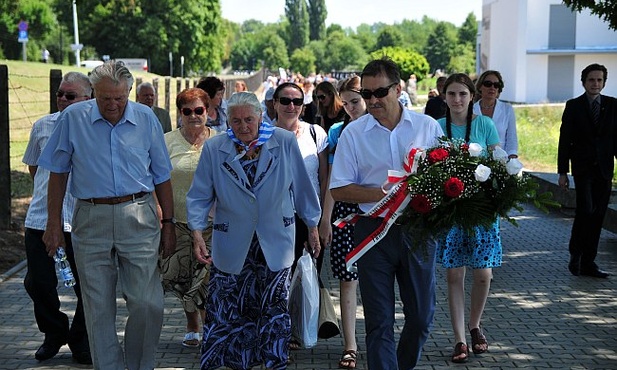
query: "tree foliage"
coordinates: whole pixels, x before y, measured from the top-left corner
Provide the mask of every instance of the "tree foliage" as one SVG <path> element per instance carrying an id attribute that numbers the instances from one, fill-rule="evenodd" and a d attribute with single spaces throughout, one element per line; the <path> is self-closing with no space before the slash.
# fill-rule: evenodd
<path id="1" fill-rule="evenodd" d="M 292 54 L 290 58 L 290 64 L 293 71 L 299 72 L 303 75 L 307 77 L 310 73 L 315 71 L 315 64 L 316 60 L 315 56 L 310 48 L 307 46 L 301 49 L 296 49 Z"/>
<path id="2" fill-rule="evenodd" d="M 327 10 L 325 0 L 308 0 L 309 26 L 310 27 L 309 40 L 319 40 L 324 39 L 326 34 L 325 21 L 327 17 Z"/>
<path id="3" fill-rule="evenodd" d="M 609 27 L 617 32 L 617 0 L 604 0 L 600 1 L 590 0 L 563 0 L 564 4 L 574 11 L 580 12 L 586 8 L 590 10 L 592 14 L 597 15 L 599 18 L 608 23 Z"/>
<path id="4" fill-rule="evenodd" d="M 423 53 L 428 61 L 432 72 L 436 71 L 438 69 L 445 70 L 450 62 L 454 47 L 457 43 L 457 37 L 455 31 L 454 26 L 445 22 L 440 22 L 429 36 L 426 47 L 424 48 Z"/>
<path id="5" fill-rule="evenodd" d="M 473 13 L 469 13 L 464 22 L 458 31 L 458 39 L 460 43 L 466 43 L 471 45 L 475 48 L 478 30 L 477 19 Z"/>
<path id="6" fill-rule="evenodd" d="M 389 25 L 384 27 L 378 32 L 376 46 L 377 49 L 382 49 L 386 47 L 392 47 L 403 46 L 403 37 L 402 33 L 399 29 L 394 26 Z"/>
<path id="7" fill-rule="evenodd" d="M 287 34 L 288 40 L 287 48 L 290 53 L 294 50 L 305 46 L 309 40 L 309 25 L 308 12 L 306 2 L 306 0 L 285 0 L 285 13 L 288 21 Z"/>
<path id="8" fill-rule="evenodd" d="M 393 60 L 398 66 L 401 73 L 401 77 L 404 81 L 408 80 L 411 74 L 415 74 L 418 79 L 418 83 L 429 71 L 429 64 L 425 57 L 413 50 L 400 47 L 387 47 L 373 52 L 369 55 L 373 59 L 378 59 L 387 56 Z"/>

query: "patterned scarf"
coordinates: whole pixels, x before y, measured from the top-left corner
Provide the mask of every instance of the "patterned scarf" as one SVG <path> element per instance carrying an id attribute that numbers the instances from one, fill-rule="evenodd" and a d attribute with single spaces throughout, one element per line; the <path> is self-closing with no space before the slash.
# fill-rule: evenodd
<path id="1" fill-rule="evenodd" d="M 248 144 L 245 144 L 236 137 L 231 128 L 228 128 L 226 132 L 230 139 L 242 149 L 240 153 L 234 157 L 234 161 L 238 160 L 246 155 L 246 153 L 255 148 L 259 147 L 269 140 L 273 133 L 275 126 L 272 125 L 263 121 L 260 126 L 258 134 L 258 138 L 254 140 Z"/>

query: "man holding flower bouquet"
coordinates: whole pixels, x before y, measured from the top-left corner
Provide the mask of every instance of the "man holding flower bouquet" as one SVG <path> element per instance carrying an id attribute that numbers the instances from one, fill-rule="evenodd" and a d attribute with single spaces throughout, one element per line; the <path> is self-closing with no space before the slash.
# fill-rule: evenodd
<path id="1" fill-rule="evenodd" d="M 447 271 L 448 301 L 456 345 L 450 360 L 455 363 L 467 362 L 469 355 L 469 348 L 466 341 L 465 318 L 465 279 L 466 267 L 473 269 L 470 315 L 468 326 L 472 341 L 471 349 L 475 355 L 488 351 L 488 343 L 480 326 L 481 319 L 487 299 L 492 278 L 492 268 L 502 266 L 502 248 L 499 230 L 499 221 L 497 217 L 489 227 L 481 225 L 475 226 L 472 233 L 460 226 L 453 226 L 441 240 L 437 253 L 437 259 Z M 472 152 L 472 146 L 481 147 L 482 155 L 489 155 L 488 150 L 494 150 L 499 143 L 499 136 L 494 123 L 488 116 L 477 116 L 473 114 L 473 99 L 475 92 L 475 87 L 470 77 L 465 74 L 458 73 L 449 76 L 444 85 L 447 106 L 446 117 L 437 120 L 449 139 L 463 139 Z"/>
<path id="2" fill-rule="evenodd" d="M 375 231 L 388 221 L 383 218 L 387 211 L 374 214 L 381 217 L 361 217 L 357 220 L 354 237 L 356 244 L 378 240 L 357 262 L 360 289 L 365 316 L 368 369 L 374 370 L 413 369 L 421 356 L 422 347 L 428 337 L 435 310 L 435 243 L 432 239 L 424 240 L 422 247 L 413 246 L 420 240 L 403 225 L 393 224 L 388 230 L 376 235 Z M 369 113 L 349 124 L 340 137 L 332 168 L 330 187 L 333 200 L 359 204 L 362 212 L 367 212 L 385 196 L 384 185 L 387 179 L 389 170 L 402 170 L 404 158 L 411 148 L 425 148 L 436 145 L 443 132 L 435 120 L 428 116 L 404 109 L 398 100 L 401 91 L 399 69 L 393 61 L 385 57 L 368 63 L 362 72 L 360 94 L 365 101 Z M 405 321 L 397 348 L 394 336 L 394 309 L 395 299 L 394 288 L 395 278 L 398 283 L 405 317 Z"/>

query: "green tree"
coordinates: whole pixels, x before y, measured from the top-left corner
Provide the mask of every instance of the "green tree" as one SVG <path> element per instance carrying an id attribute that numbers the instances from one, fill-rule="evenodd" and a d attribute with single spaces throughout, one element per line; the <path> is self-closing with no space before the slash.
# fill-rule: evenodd
<path id="1" fill-rule="evenodd" d="M 316 59 L 315 66 L 315 71 L 320 72 L 328 70 L 328 66 L 326 58 L 327 53 L 326 44 L 326 40 L 314 40 L 309 42 L 307 46 L 312 52 Z"/>
<path id="2" fill-rule="evenodd" d="M 300 73 L 305 76 L 308 76 L 311 72 L 315 72 L 316 68 L 315 64 L 316 60 L 315 56 L 310 48 L 307 46 L 301 49 L 296 49 L 292 54 L 290 58 L 290 65 L 292 70 Z"/>
<path id="3" fill-rule="evenodd" d="M 367 56 L 359 41 L 349 37 L 339 31 L 337 31 L 330 34 L 326 42 L 327 48 L 327 52 L 325 56 L 326 62 L 322 67 L 321 72 L 328 72 L 334 70 L 340 71 L 350 69 L 359 69 L 365 65 L 367 60 Z"/>
<path id="4" fill-rule="evenodd" d="M 601 1 L 589 0 L 563 0 L 564 4 L 574 11 L 580 12 L 586 8 L 590 10 L 592 14 L 594 14 L 604 21 L 607 22 L 610 28 L 617 31 L 617 0 L 605 0 Z"/>
<path id="5" fill-rule="evenodd" d="M 475 58 L 476 56 L 474 48 L 468 42 L 463 44 L 459 44 L 455 46 L 454 51 L 448 64 L 447 69 L 448 72 L 456 72 L 465 73 L 470 75 L 476 72 L 475 65 Z"/>
<path id="6" fill-rule="evenodd" d="M 445 70 L 450 62 L 451 55 L 455 45 L 457 44 L 456 33 L 454 26 L 445 22 L 440 22 L 429 37 L 426 46 L 423 51 L 423 53 L 428 61 L 429 62 L 431 71 L 433 72 L 439 69 Z"/>
<path id="7" fill-rule="evenodd" d="M 429 64 L 424 56 L 412 50 L 399 47 L 387 47 L 373 52 L 369 55 L 373 59 L 378 59 L 388 55 L 398 66 L 400 70 L 402 79 L 406 81 L 411 74 L 415 74 L 419 83 L 429 72 Z"/>
<path id="8" fill-rule="evenodd" d="M 375 50 L 376 40 L 376 36 L 371 26 L 364 23 L 357 27 L 355 34 L 352 34 L 351 37 L 359 41 L 365 51 L 369 52 Z"/>
<path id="9" fill-rule="evenodd" d="M 285 68 L 289 68 L 289 59 L 287 50 L 287 46 L 283 38 L 278 35 L 275 28 L 265 28 L 262 32 L 256 34 L 255 49 L 255 57 L 263 63 L 263 66 L 271 70 L 278 70 L 279 67 Z"/>
<path id="10" fill-rule="evenodd" d="M 386 47 L 395 47 L 403 45 L 403 36 L 400 30 L 393 26 L 389 25 L 382 28 L 379 32 L 377 36 L 376 49 L 382 49 Z"/>
<path id="11" fill-rule="evenodd" d="M 239 70 L 244 69 L 248 70 L 257 69 L 257 60 L 255 60 L 255 43 L 253 39 L 252 35 L 246 35 L 233 44 L 230 55 L 230 61 L 231 65 L 234 70 Z"/>
<path id="12" fill-rule="evenodd" d="M 310 27 L 309 40 L 321 40 L 325 38 L 326 34 L 325 21 L 327 17 L 327 10 L 325 0 L 308 0 L 309 25 Z"/>
<path id="13" fill-rule="evenodd" d="M 458 39 L 460 43 L 466 43 L 473 46 L 475 51 L 477 35 L 478 31 L 477 20 L 473 12 L 469 13 L 464 22 L 458 31 Z"/>
<path id="14" fill-rule="evenodd" d="M 288 42 L 287 46 L 290 53 L 294 50 L 305 46 L 309 40 L 309 24 L 306 0 L 285 0 L 285 13 L 288 21 L 287 32 Z"/>
<path id="15" fill-rule="evenodd" d="M 3 50 L 3 54 L 9 59 L 22 59 L 22 45 L 17 41 L 18 23 L 22 20 L 28 22 L 28 41 L 26 45 L 26 51 L 27 59 L 31 61 L 41 61 L 41 51 L 43 47 L 48 47 L 49 37 L 53 29 L 57 27 L 57 19 L 51 5 L 51 0 L 21 0 L 19 1 L 4 1 L 0 2 L 0 35 L 6 35 L 0 39 L 0 43 Z M 52 60 L 55 60 L 57 56 L 53 55 Z"/>

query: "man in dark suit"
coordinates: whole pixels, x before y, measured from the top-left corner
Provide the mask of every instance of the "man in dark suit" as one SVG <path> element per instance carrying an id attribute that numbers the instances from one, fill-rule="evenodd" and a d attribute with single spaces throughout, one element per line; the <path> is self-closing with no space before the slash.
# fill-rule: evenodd
<path id="1" fill-rule="evenodd" d="M 595 263 L 600 235 L 611 192 L 614 167 L 614 157 L 617 157 L 617 100 L 612 97 L 600 94 L 607 81 L 607 69 L 603 65 L 591 64 L 582 71 L 581 78 L 585 93 L 578 97 L 567 101 L 562 118 L 558 150 L 558 162 L 559 186 L 565 189 L 569 186 L 567 174 L 571 163 L 576 192 L 576 211 L 569 244 L 570 260 L 568 267 L 571 273 L 576 276 L 581 275 L 607 279 L 609 274 L 599 269 Z"/>

